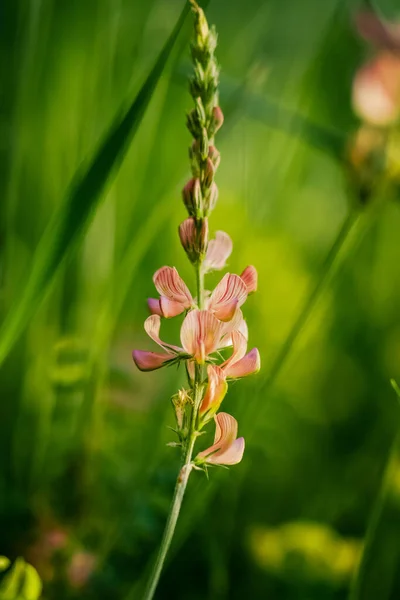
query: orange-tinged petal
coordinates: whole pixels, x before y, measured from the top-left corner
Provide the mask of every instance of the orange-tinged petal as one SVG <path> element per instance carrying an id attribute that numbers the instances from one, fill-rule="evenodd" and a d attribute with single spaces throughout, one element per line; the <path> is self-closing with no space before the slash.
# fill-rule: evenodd
<path id="1" fill-rule="evenodd" d="M 208 308 L 214 312 L 218 319 L 225 320 L 230 320 L 234 315 L 236 311 L 245 301 L 247 297 L 247 288 L 245 282 L 237 275 L 227 273 L 222 279 L 213 292 L 209 300 Z"/>
<path id="2" fill-rule="evenodd" d="M 171 300 L 164 296 L 160 296 L 160 302 L 161 314 L 166 318 L 170 318 L 178 315 L 185 311 L 185 307 L 182 303 Z"/>
<path id="3" fill-rule="evenodd" d="M 221 368 L 215 365 L 208 365 L 207 369 L 208 383 L 204 397 L 199 411 L 201 416 L 202 415 L 211 410 L 211 414 L 216 412 L 218 410 L 220 405 L 226 394 L 228 387 L 224 373 Z"/>
<path id="4" fill-rule="evenodd" d="M 244 438 L 236 439 L 238 426 L 236 419 L 227 413 L 217 413 L 214 418 L 216 426 L 214 444 L 207 449 L 198 454 L 197 458 L 211 464 L 222 464 L 227 465 L 239 463 L 243 455 L 244 447 Z"/>
<path id="5" fill-rule="evenodd" d="M 239 331 L 248 341 L 248 329 L 246 321 L 244 320 L 242 311 L 238 308 L 232 320 L 224 323 L 224 332 L 220 348 L 225 348 L 233 345 L 232 332 L 235 331 Z"/>
<path id="6" fill-rule="evenodd" d="M 223 269 L 232 251 L 233 245 L 232 241 L 229 235 L 222 231 L 217 231 L 215 235 L 215 239 L 210 240 L 208 244 L 206 256 L 203 264 L 205 271 L 218 270 Z"/>
<path id="7" fill-rule="evenodd" d="M 228 366 L 233 364 L 240 360 L 245 356 L 247 348 L 247 341 L 243 334 L 238 331 L 232 331 L 232 340 L 233 350 L 232 355 L 220 366 L 225 370 Z"/>
<path id="8" fill-rule="evenodd" d="M 212 313 L 207 310 L 191 310 L 184 320 L 181 329 L 181 342 L 184 349 L 187 353 L 194 357 L 199 364 L 203 364 L 207 356 L 218 349 L 223 331 L 223 325 Z"/>
<path id="9" fill-rule="evenodd" d="M 259 352 L 257 348 L 253 348 L 251 351 L 242 358 L 236 362 L 232 363 L 223 368 L 226 378 L 238 378 L 246 376 L 252 374 L 257 373 L 260 369 L 260 357 Z"/>
<path id="10" fill-rule="evenodd" d="M 257 291 L 258 279 L 258 275 L 257 271 L 254 266 L 250 265 L 250 266 L 246 267 L 240 276 L 243 281 L 245 282 L 247 289 L 248 294 L 252 293 Z"/>
<path id="11" fill-rule="evenodd" d="M 161 268 L 155 273 L 153 278 L 154 284 L 159 294 L 172 301 L 182 304 L 183 308 L 187 309 L 191 307 L 193 303 L 193 299 L 189 290 L 184 282 L 179 275 L 176 269 L 171 267 L 166 266 Z"/>
<path id="12" fill-rule="evenodd" d="M 135 363 L 139 370 L 144 371 L 152 371 L 158 369 L 162 367 L 174 357 L 170 354 L 149 352 L 147 351 L 135 350 L 132 352 L 132 356 Z"/>
<path id="13" fill-rule="evenodd" d="M 228 466 L 238 464 L 242 459 L 245 447 L 245 441 L 243 437 L 240 437 L 233 442 L 225 451 L 218 451 L 209 457 L 206 461 L 210 464 L 223 465 Z"/>

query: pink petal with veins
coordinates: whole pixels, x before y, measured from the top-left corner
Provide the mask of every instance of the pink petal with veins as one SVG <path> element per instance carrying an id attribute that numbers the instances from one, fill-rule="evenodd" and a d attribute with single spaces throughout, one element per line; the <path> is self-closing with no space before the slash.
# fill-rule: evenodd
<path id="1" fill-rule="evenodd" d="M 238 308 L 237 311 L 233 317 L 231 321 L 224 323 L 224 335 L 221 343 L 220 348 L 225 348 L 233 345 L 232 331 L 237 331 L 241 333 L 245 338 L 247 342 L 248 338 L 248 327 L 246 321 L 244 320 L 242 311 Z"/>
<path id="2" fill-rule="evenodd" d="M 227 273 L 222 279 L 214 290 L 209 300 L 208 309 L 213 311 L 218 319 L 226 321 L 231 319 L 235 315 L 236 309 L 240 307 L 245 301 L 247 297 L 247 288 L 245 282 L 237 275 Z"/>
<path id="3" fill-rule="evenodd" d="M 228 465 L 237 464 L 242 458 L 244 450 L 244 438 L 236 439 L 238 426 L 236 419 L 227 413 L 220 412 L 214 417 L 216 428 L 214 444 L 207 449 L 199 453 L 196 457 L 204 460 L 210 464 L 223 464 Z"/>
<path id="4" fill-rule="evenodd" d="M 254 266 L 250 265 L 244 270 L 240 276 L 243 281 L 245 282 L 247 289 L 248 294 L 255 292 L 257 290 L 258 280 L 258 276 L 257 271 Z"/>
<path id="5" fill-rule="evenodd" d="M 185 311 L 185 307 L 182 303 L 171 300 L 164 296 L 161 296 L 159 302 L 161 309 L 161 314 L 166 318 L 170 318 L 178 315 Z"/>
<path id="6" fill-rule="evenodd" d="M 208 244 L 206 256 L 203 264 L 205 271 L 217 270 L 224 269 L 226 262 L 232 251 L 233 245 L 232 241 L 229 235 L 222 231 L 217 231 L 215 235 L 215 239 L 210 240 Z"/>
<path id="7" fill-rule="evenodd" d="M 235 362 L 229 364 L 223 369 L 226 377 L 229 378 L 238 378 L 246 376 L 252 374 L 257 373 L 260 369 L 260 357 L 259 352 L 257 348 L 253 348 L 249 353 L 239 360 Z"/>
<path id="8" fill-rule="evenodd" d="M 164 297 L 171 301 L 182 305 L 182 310 L 190 308 L 193 304 L 193 299 L 189 290 L 184 282 L 179 275 L 176 269 L 171 267 L 166 266 L 161 268 L 154 274 L 153 281 L 156 288 L 160 296 Z"/>
<path id="9" fill-rule="evenodd" d="M 185 318 L 182 325 L 180 334 L 181 338 L 181 342 L 185 351 L 196 359 L 199 364 L 203 364 L 207 356 L 218 349 L 223 331 L 223 324 L 210 312 L 206 310 L 191 310 Z"/>
<path id="10" fill-rule="evenodd" d="M 240 437 L 233 442 L 230 447 L 229 447 L 224 451 L 217 452 L 211 456 L 206 460 L 210 464 L 224 465 L 228 466 L 238 464 L 242 460 L 244 452 L 245 446 L 245 441 L 243 437 Z"/>
<path id="11" fill-rule="evenodd" d="M 169 361 L 173 359 L 173 355 L 169 354 L 144 351 L 139 350 L 135 350 L 132 352 L 132 356 L 135 363 L 139 370 L 144 371 L 152 371 L 158 369 L 162 367 Z"/>

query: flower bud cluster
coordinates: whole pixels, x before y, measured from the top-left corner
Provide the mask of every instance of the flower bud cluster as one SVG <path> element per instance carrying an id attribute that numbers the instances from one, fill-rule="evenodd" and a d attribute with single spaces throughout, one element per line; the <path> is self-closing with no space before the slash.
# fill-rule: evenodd
<path id="1" fill-rule="evenodd" d="M 218 104 L 218 93 L 219 69 L 214 54 L 217 42 L 217 34 L 213 27 L 209 28 L 202 9 L 192 2 L 195 20 L 194 35 L 191 45 L 191 53 L 194 66 L 193 74 L 190 80 L 190 92 L 194 102 L 194 107 L 187 116 L 187 126 L 193 138 L 189 151 L 192 177 L 185 186 L 182 193 L 185 206 L 193 223 L 191 229 L 193 236 L 190 240 L 180 234 L 182 244 L 190 260 L 194 264 L 201 263 L 204 257 L 208 241 L 207 234 L 208 230 L 207 219 L 209 215 L 214 208 L 218 197 L 218 189 L 214 179 L 220 160 L 220 155 L 214 144 L 214 136 L 223 124 L 223 113 Z M 188 227 L 184 228 L 188 233 Z"/>

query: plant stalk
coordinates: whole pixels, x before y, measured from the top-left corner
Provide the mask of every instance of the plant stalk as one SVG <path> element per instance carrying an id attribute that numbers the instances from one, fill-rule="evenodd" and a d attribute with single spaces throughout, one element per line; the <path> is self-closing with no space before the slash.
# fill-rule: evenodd
<path id="1" fill-rule="evenodd" d="M 195 380 L 193 385 L 194 391 L 194 401 L 192 409 L 188 436 L 181 466 L 176 483 L 172 501 L 164 532 L 156 560 L 153 568 L 142 600 L 152 600 L 158 584 L 167 554 L 171 544 L 180 512 L 184 495 L 192 468 L 192 457 L 197 434 L 196 427 L 198 411 L 202 398 L 202 373 L 201 366 L 196 365 L 195 374 Z M 202 309 L 204 292 L 204 276 L 200 262 L 195 266 L 198 303 L 199 308 Z"/>

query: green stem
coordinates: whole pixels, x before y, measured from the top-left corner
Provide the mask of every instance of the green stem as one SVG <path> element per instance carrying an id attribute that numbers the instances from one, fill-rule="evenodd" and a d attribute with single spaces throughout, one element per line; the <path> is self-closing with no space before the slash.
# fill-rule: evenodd
<path id="1" fill-rule="evenodd" d="M 196 272 L 196 282 L 197 294 L 198 306 L 201 311 L 203 309 L 204 289 L 204 277 L 202 269 L 202 265 L 200 261 L 196 266 L 195 268 Z"/>
<path id="2" fill-rule="evenodd" d="M 391 523 L 389 527 L 392 531 L 386 531 L 384 522 L 388 517 L 387 513 L 390 509 L 391 499 L 389 493 L 398 468 L 400 444 L 400 433 L 398 433 L 393 442 L 382 479 L 379 491 L 368 522 L 362 554 L 350 587 L 349 600 L 371 600 L 378 597 L 383 598 L 389 598 L 390 594 L 391 577 L 397 568 L 399 552 L 394 553 L 396 557 L 388 559 L 387 554 L 381 552 L 389 539 L 388 547 L 390 548 L 392 543 L 390 536 L 398 536 L 398 526 Z M 396 517 L 398 521 L 398 508 L 395 507 Z M 386 577 L 381 576 L 386 570 Z"/>
<path id="3" fill-rule="evenodd" d="M 194 401 L 191 413 L 190 426 L 181 468 L 176 483 L 173 497 L 167 521 L 156 560 L 147 585 L 143 598 L 143 600 L 152 600 L 159 581 L 166 557 L 172 541 L 180 512 L 184 495 L 192 468 L 192 457 L 195 443 L 197 436 L 196 426 L 199 407 L 202 399 L 202 371 L 200 366 L 196 365 L 194 386 Z M 196 283 L 199 309 L 203 307 L 204 286 L 204 276 L 201 267 L 201 263 L 197 263 L 196 268 Z"/>
<path id="4" fill-rule="evenodd" d="M 193 406 L 191 423 L 191 434 L 189 438 L 184 458 L 183 465 L 179 473 L 176 484 L 169 514 L 157 558 L 154 566 L 144 595 L 142 600 L 152 600 L 162 571 L 166 556 L 170 547 L 179 515 L 184 495 L 192 467 L 191 463 L 194 445 L 196 438 L 193 425 L 195 422 L 195 410 Z"/>

